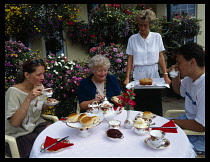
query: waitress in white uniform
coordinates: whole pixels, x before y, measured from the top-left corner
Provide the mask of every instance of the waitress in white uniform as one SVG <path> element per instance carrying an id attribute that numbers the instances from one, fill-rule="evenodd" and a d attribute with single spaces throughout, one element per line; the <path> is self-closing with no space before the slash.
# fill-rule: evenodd
<path id="1" fill-rule="evenodd" d="M 126 86 L 130 81 L 130 74 L 133 67 L 134 67 L 133 76 L 134 80 L 137 80 L 145 78 L 160 78 L 158 70 L 158 63 L 164 74 L 164 79 L 167 84 L 171 84 L 171 80 L 169 79 L 164 58 L 163 53 L 164 49 L 162 38 L 160 34 L 155 32 L 150 32 L 149 28 L 152 22 L 156 20 L 156 16 L 154 12 L 148 9 L 140 12 L 135 18 L 138 22 L 138 25 L 140 32 L 131 36 L 128 41 L 127 49 L 126 50 L 126 54 L 128 54 L 128 58 L 126 76 L 124 83 Z M 135 90 L 136 95 L 136 99 L 137 105 L 135 106 L 135 110 L 146 111 L 151 111 L 158 115 L 162 115 L 162 104 L 161 89 L 144 89 L 146 90 L 140 89 L 142 90 Z"/>

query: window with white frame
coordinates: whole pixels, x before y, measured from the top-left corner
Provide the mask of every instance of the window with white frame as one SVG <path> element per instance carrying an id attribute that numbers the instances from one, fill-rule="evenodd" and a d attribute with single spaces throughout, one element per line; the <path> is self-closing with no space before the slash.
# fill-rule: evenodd
<path id="1" fill-rule="evenodd" d="M 173 4 L 173 12 L 178 13 L 184 12 L 188 13 L 191 17 L 196 17 L 196 5 L 194 4 Z"/>
<path id="2" fill-rule="evenodd" d="M 194 4 L 173 4 L 173 13 L 179 13 L 183 12 L 187 13 L 192 17 L 196 17 L 196 5 Z M 184 43 L 196 42 L 196 36 L 188 39 L 185 39 Z"/>

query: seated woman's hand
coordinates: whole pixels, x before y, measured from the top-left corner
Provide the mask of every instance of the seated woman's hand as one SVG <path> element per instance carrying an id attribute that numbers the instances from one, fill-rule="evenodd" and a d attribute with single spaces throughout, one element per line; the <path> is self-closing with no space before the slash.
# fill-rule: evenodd
<path id="1" fill-rule="evenodd" d="M 43 94 L 42 89 L 38 87 L 39 88 L 34 88 L 29 94 L 28 96 L 30 100 L 32 100 L 37 97 Z"/>
<path id="2" fill-rule="evenodd" d="M 100 102 L 106 97 L 100 94 L 96 94 L 95 99 L 95 101 Z"/>

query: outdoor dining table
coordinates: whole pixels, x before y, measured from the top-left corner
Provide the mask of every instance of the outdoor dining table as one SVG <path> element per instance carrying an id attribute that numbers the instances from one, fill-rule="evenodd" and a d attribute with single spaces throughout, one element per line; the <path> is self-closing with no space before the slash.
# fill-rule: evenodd
<path id="1" fill-rule="evenodd" d="M 35 141 L 30 154 L 30 158 L 89 158 L 87 157 L 96 158 L 147 158 L 164 158 L 189 158 L 195 157 L 195 153 L 186 135 L 182 129 L 176 125 L 178 133 L 166 133 L 165 137 L 170 141 L 170 145 L 163 149 L 154 149 L 149 147 L 144 141 L 146 138 L 150 137 L 149 132 L 142 136 L 137 135 L 134 131 L 134 129 L 126 129 L 124 126 L 124 122 L 126 119 L 127 114 L 126 110 L 122 110 L 122 113 L 116 116 L 114 120 L 121 120 L 121 125 L 119 129 L 123 134 L 124 138 L 119 141 L 112 141 L 107 137 L 105 132 L 109 129 L 107 121 L 102 121 L 98 126 L 90 128 L 91 135 L 87 137 L 82 137 L 78 136 L 79 130 L 68 126 L 62 121 L 58 121 L 48 127 L 39 134 Z M 74 143 L 74 145 L 70 147 L 65 148 L 60 151 L 56 152 L 48 152 L 40 153 L 41 146 L 45 141 L 47 135 L 53 138 L 62 138 L 68 136 L 69 143 Z M 168 119 L 162 117 L 157 115 L 152 121 L 155 122 L 155 126 L 161 126 L 169 121 Z M 140 111 L 131 111 L 130 116 L 133 120 Z"/>

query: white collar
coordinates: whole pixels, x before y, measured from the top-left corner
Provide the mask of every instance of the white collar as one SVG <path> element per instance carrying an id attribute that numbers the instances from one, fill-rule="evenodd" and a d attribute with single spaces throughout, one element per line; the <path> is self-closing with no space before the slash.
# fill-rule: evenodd
<path id="1" fill-rule="evenodd" d="M 205 73 L 203 73 L 198 79 L 193 82 L 193 85 L 198 85 L 204 78 L 205 80 Z"/>
<path id="2" fill-rule="evenodd" d="M 141 36 L 140 31 L 138 34 L 140 39 L 145 42 L 148 43 L 149 43 L 150 37 L 151 39 L 151 33 L 149 29 L 149 33 L 146 39 L 145 39 Z"/>

